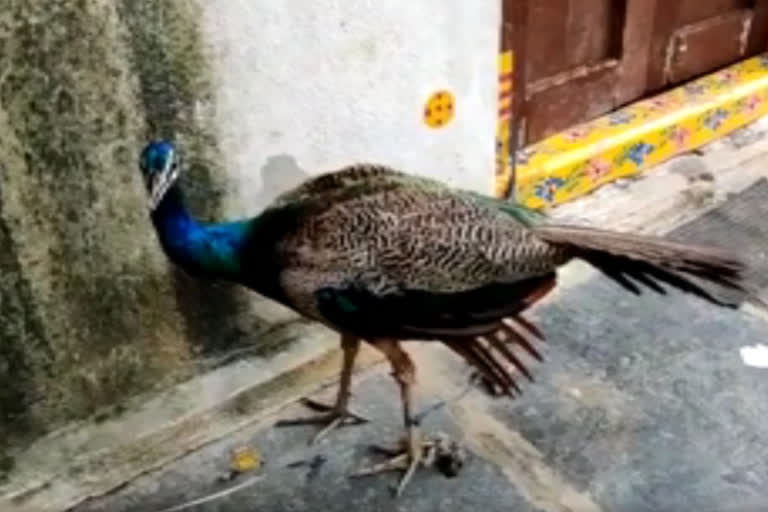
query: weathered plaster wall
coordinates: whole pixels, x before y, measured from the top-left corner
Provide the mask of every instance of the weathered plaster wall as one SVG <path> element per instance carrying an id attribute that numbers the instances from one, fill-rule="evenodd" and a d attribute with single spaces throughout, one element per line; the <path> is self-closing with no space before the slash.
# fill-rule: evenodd
<path id="1" fill-rule="evenodd" d="M 12 466 L 15 451 L 35 438 L 73 420 L 118 409 L 125 399 L 181 380 L 226 361 L 233 351 L 263 354 L 286 342 L 276 328 L 296 317 L 238 288 L 196 282 L 168 267 L 148 222 L 144 194 L 134 160 L 147 137 L 174 137 L 182 147 L 189 168 L 183 180 L 194 210 L 204 218 L 255 213 L 269 198 L 308 175 L 359 160 L 379 161 L 488 192 L 492 185 L 498 8 L 497 1 L 432 0 L 417 2 L 376 2 L 361 0 L 303 2 L 300 10 L 292 2 L 216 0 L 0 0 L 0 474 Z M 456 117 L 442 129 L 429 129 L 421 120 L 425 101 L 435 89 L 447 89 L 455 95 Z"/>
<path id="2" fill-rule="evenodd" d="M 486 192 L 492 191 L 496 110 L 500 4 L 497 0 L 422 0 L 418 1 L 324 0 L 296 4 L 266 0 L 210 0 L 203 9 L 202 29 L 211 53 L 215 100 L 212 113 L 220 148 L 231 179 L 237 184 L 237 193 L 228 197 L 227 206 L 234 212 L 249 212 L 284 188 L 315 172 L 328 170 L 356 161 L 377 161 Z M 430 94 L 443 88 L 455 95 L 456 116 L 441 129 L 429 129 L 423 122 L 423 109 Z"/>

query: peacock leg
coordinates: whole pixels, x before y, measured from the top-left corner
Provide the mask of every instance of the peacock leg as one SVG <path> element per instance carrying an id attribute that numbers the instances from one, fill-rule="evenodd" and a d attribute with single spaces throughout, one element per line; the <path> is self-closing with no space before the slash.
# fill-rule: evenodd
<path id="1" fill-rule="evenodd" d="M 348 405 L 350 394 L 351 379 L 354 362 L 360 347 L 360 338 L 342 334 L 341 341 L 343 353 L 343 362 L 337 398 L 334 405 L 327 405 L 305 397 L 302 401 L 307 407 L 315 410 L 326 411 L 326 414 L 296 419 L 282 420 L 276 423 L 276 427 L 316 424 L 325 425 L 310 441 L 313 445 L 333 430 L 346 424 L 360 424 L 370 421 L 364 417 L 350 411 Z"/>
<path id="2" fill-rule="evenodd" d="M 357 477 L 370 475 L 388 471 L 398 470 L 404 472 L 397 488 L 396 495 L 400 496 L 424 457 L 424 449 L 431 443 L 423 443 L 418 423 L 412 412 L 413 390 L 415 382 L 415 367 L 407 353 L 403 351 L 396 340 L 378 340 L 372 344 L 387 356 L 393 369 L 393 376 L 399 384 L 403 409 L 403 417 L 407 435 L 405 449 L 395 450 L 377 448 L 377 451 L 385 452 L 392 456 L 391 460 L 356 471 L 352 476 Z"/>

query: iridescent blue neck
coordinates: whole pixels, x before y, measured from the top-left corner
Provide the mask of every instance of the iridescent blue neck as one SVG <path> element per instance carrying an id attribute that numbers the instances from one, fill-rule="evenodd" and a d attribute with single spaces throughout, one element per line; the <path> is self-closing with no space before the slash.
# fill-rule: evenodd
<path id="1" fill-rule="evenodd" d="M 237 278 L 241 272 L 240 263 L 240 252 L 249 239 L 250 231 L 248 222 L 238 222 L 215 224 L 204 224 L 192 217 L 186 209 L 182 193 L 178 184 L 174 184 L 167 192 L 151 216 L 163 248 L 167 256 L 176 264 L 193 275 L 202 275 L 214 278 L 228 279 Z"/>
<path id="2" fill-rule="evenodd" d="M 190 231 L 196 231 L 202 229 L 200 223 L 190 215 L 186 208 L 182 192 L 178 184 L 174 184 L 166 193 L 151 215 L 152 220 L 163 246 L 167 250 L 166 243 L 176 245 L 186 239 Z"/>

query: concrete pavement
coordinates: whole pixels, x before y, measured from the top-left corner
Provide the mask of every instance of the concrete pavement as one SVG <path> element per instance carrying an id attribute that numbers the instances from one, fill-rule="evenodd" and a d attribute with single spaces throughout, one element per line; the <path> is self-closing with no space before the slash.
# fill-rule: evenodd
<path id="1" fill-rule="evenodd" d="M 371 459 L 366 444 L 393 441 L 401 435 L 398 394 L 385 366 L 380 365 L 356 378 L 354 404 L 375 420 L 370 425 L 340 430 L 313 448 L 305 444 L 313 428 L 273 429 L 273 421 L 305 412 L 295 404 L 224 439 L 188 455 L 161 470 L 143 476 L 112 495 L 74 508 L 74 512 L 148 512 L 174 506 L 238 483 L 216 481 L 228 466 L 230 449 L 243 444 L 256 447 L 264 457 L 263 480 L 239 492 L 190 510 L 200 511 L 401 510 L 406 511 L 467 510 L 542 512 L 674 512 L 690 509 L 702 512 L 757 511 L 768 505 L 768 386 L 768 372 L 743 365 L 739 348 L 768 339 L 768 322 L 748 312 L 722 310 L 683 295 L 632 297 L 578 263 L 566 269 L 561 290 L 531 313 L 547 336 L 546 363 L 534 367 L 537 384 L 526 384 L 524 396 L 516 401 L 492 400 L 478 389 L 427 418 L 425 429 L 445 431 L 466 445 L 471 458 L 459 477 L 448 479 L 432 469 L 422 470 L 398 501 L 391 496 L 390 487 L 397 481 L 394 474 L 350 481 L 347 474 Z M 418 368 L 420 402 L 423 406 L 456 395 L 466 383 L 467 370 L 448 350 L 436 345 L 409 346 Z M 292 463 L 321 455 L 325 462 L 309 477 L 308 467 L 287 467 Z M 335 389 L 327 389 L 318 396 L 331 398 Z"/>
<path id="2" fill-rule="evenodd" d="M 256 447 L 266 460 L 261 480 L 230 495 L 186 510 L 206 511 L 271 510 L 341 510 L 353 506 L 373 510 L 440 510 L 444 508 L 535 511 L 673 511 L 697 507 L 699 511 L 761 511 L 766 500 L 766 428 L 762 423 L 767 371 L 745 366 L 739 357 L 742 347 L 766 340 L 766 316 L 753 311 L 723 311 L 673 293 L 666 297 L 631 297 L 581 265 L 570 265 L 561 274 L 559 291 L 531 312 L 549 337 L 545 364 L 534 366 L 537 385 L 526 384 L 524 397 L 516 402 L 490 400 L 478 390 L 428 418 L 427 427 L 447 431 L 466 445 L 472 457 L 459 478 L 447 479 L 431 470 L 421 472 L 400 500 L 392 500 L 388 489 L 396 480 L 394 474 L 351 482 L 345 475 L 369 460 L 365 444 L 395 440 L 401 433 L 396 389 L 383 365 L 356 377 L 355 404 L 376 420 L 373 424 L 338 432 L 315 448 L 305 444 L 313 429 L 273 430 L 274 420 L 304 412 L 295 406 L 274 412 L 274 405 L 313 387 L 320 377 L 336 373 L 336 363 L 327 361 L 286 377 L 279 385 L 243 392 L 204 416 L 190 416 L 172 437 L 153 439 L 144 451 L 104 451 L 104 456 L 78 473 L 61 467 L 58 482 L 47 495 L 49 504 L 66 489 L 66 496 L 83 495 L 84 488 L 102 488 L 122 474 L 125 480 L 143 467 L 143 475 L 109 495 L 82 504 L 72 511 L 156 511 L 249 482 L 247 474 L 229 483 L 218 481 L 229 465 L 230 449 L 244 444 Z M 644 232 L 665 232 L 711 209 L 768 174 L 765 165 L 767 123 L 760 122 L 693 155 L 682 156 L 635 180 L 616 182 L 588 197 L 558 208 L 553 214 L 611 228 Z M 409 348 L 418 366 L 422 407 L 461 390 L 467 372 L 445 348 L 421 345 Z M 716 229 L 743 232 L 732 242 L 745 241 L 750 254 L 765 257 L 765 231 L 736 217 Z M 169 453 L 203 447 L 158 468 L 137 455 L 159 450 Z M 308 479 L 308 467 L 287 467 L 298 460 L 325 460 Z"/>

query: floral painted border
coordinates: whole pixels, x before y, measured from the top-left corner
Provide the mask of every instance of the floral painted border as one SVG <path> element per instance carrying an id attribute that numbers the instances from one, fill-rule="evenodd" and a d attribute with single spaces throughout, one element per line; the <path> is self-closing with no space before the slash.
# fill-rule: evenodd
<path id="1" fill-rule="evenodd" d="M 606 183 L 636 174 L 673 156 L 699 147 L 755 120 L 768 113 L 768 54 L 750 59 L 655 97 L 641 101 L 590 122 L 579 125 L 521 150 L 518 154 L 516 200 L 533 208 L 541 208 L 568 201 L 588 193 Z M 508 182 L 509 176 L 497 175 L 497 191 Z"/>

